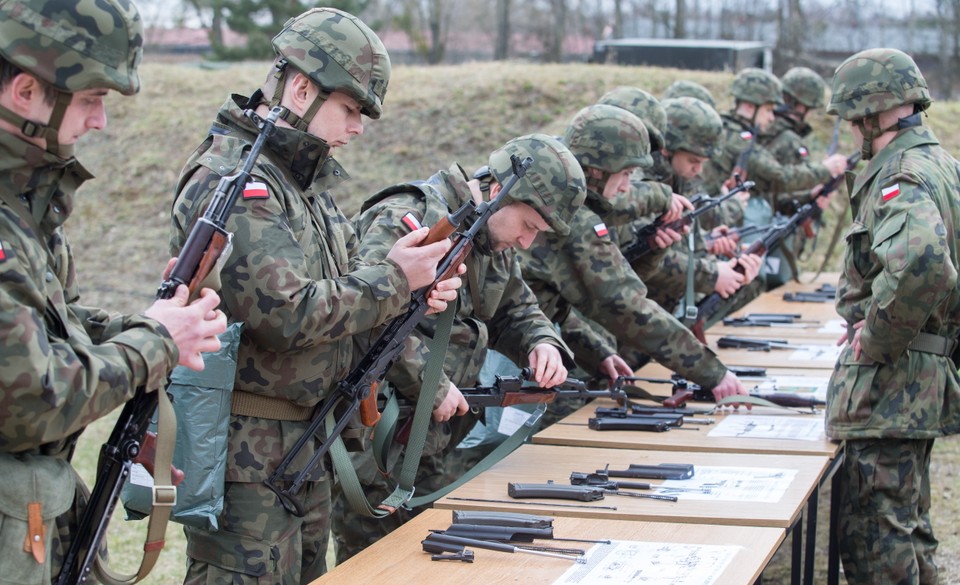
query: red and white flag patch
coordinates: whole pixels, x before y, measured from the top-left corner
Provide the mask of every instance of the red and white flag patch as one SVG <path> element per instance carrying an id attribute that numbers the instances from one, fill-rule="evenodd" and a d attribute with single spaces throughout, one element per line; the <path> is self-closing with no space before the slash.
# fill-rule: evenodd
<path id="1" fill-rule="evenodd" d="M 417 216 L 412 212 L 408 212 L 401 218 L 401 222 L 412 232 L 422 228 L 422 224 Z"/>
<path id="2" fill-rule="evenodd" d="M 881 191 L 883 201 L 888 201 L 893 198 L 900 194 L 900 188 L 898 183 L 889 187 L 883 188 Z"/>
<path id="3" fill-rule="evenodd" d="M 242 194 L 244 199 L 250 199 L 267 198 L 269 195 L 266 184 L 262 182 L 252 181 L 247 183 Z"/>
<path id="4" fill-rule="evenodd" d="M 3 246 L 2 242 L 0 242 L 0 261 L 5 261 L 6 257 L 6 252 Z"/>
<path id="5" fill-rule="evenodd" d="M 753 136 L 752 132 L 751 132 L 747 130 L 741 132 L 739 136 L 740 136 L 742 140 L 747 141 L 752 140 Z"/>
<path id="6" fill-rule="evenodd" d="M 607 226 L 603 223 L 598 223 L 593 228 L 598 237 L 605 237 L 608 235 L 608 231 Z"/>
<path id="7" fill-rule="evenodd" d="M 806 158 L 809 156 L 809 152 L 805 147 L 801 146 L 798 150 L 798 155 L 802 158 Z"/>

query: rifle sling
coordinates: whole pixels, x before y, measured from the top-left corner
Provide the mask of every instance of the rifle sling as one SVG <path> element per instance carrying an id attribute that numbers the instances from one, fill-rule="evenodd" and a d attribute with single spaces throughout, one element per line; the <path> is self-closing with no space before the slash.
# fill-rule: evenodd
<path id="1" fill-rule="evenodd" d="M 161 551 L 165 544 L 165 533 L 172 510 L 176 503 L 176 488 L 172 485 L 171 468 L 176 436 L 176 417 L 171 403 L 165 389 L 158 389 L 158 406 L 157 441 L 154 465 L 154 484 L 151 511 L 144 544 L 142 561 L 135 575 L 119 575 L 110 571 L 105 561 L 98 552 L 93 570 L 98 580 L 105 585 L 131 585 L 145 579 L 155 565 Z"/>
<path id="2" fill-rule="evenodd" d="M 255 417 L 273 420 L 298 421 L 306 421 L 312 418 L 315 408 L 298 405 L 285 399 L 260 395 L 234 389 L 231 400 L 231 415 Z"/>
<path id="3" fill-rule="evenodd" d="M 447 348 L 453 320 L 457 310 L 457 303 L 450 303 L 447 308 L 440 316 L 433 338 L 429 343 L 429 354 L 423 381 L 397 486 L 392 494 L 374 508 L 367 499 L 342 440 L 339 436 L 331 443 L 330 456 L 345 496 L 354 511 L 365 516 L 379 518 L 387 516 L 403 505 L 409 505 L 415 489 L 414 483 L 427 434 Z M 375 436 L 381 436 L 387 440 L 392 440 L 392 431 L 397 419 L 394 415 L 387 423 Z M 326 428 L 332 428 L 333 416 L 331 412 L 326 423 Z"/>

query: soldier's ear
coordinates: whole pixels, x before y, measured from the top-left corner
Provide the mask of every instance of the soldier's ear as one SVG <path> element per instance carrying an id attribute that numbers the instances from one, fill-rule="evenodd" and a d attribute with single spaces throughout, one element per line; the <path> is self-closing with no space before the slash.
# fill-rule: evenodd
<path id="1" fill-rule="evenodd" d="M 489 193 L 490 201 L 497 197 L 502 188 L 500 184 L 495 181 L 490 181 Z"/>
<path id="2" fill-rule="evenodd" d="M 38 79 L 26 72 L 21 72 L 14 76 L 7 85 L 8 91 L 4 92 L 9 102 L 10 109 L 20 116 L 28 116 L 34 112 L 30 111 L 40 102 L 44 99 L 45 89 L 42 83 Z"/>

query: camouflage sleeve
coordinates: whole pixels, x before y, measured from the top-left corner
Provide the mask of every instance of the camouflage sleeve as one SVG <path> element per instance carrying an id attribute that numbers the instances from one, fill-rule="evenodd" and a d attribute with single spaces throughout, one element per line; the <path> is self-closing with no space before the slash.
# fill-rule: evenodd
<path id="1" fill-rule="evenodd" d="M 415 211 L 422 219 L 425 207 L 419 197 L 397 194 L 381 202 L 354 218 L 358 238 L 356 244 L 357 260 L 361 263 L 374 264 L 383 260 L 396 241 L 408 232 L 401 219 L 407 212 Z M 419 396 L 429 354 L 427 332 L 433 332 L 437 316 L 427 316 L 405 341 L 402 353 L 388 372 L 387 379 L 399 392 L 412 401 L 416 401 Z M 451 381 L 446 372 L 441 372 L 435 406 L 439 405 L 446 396 Z"/>
<path id="2" fill-rule="evenodd" d="M 43 291 L 30 277 L 33 272 L 23 256 L 8 253 L 2 265 L 3 283 L 0 287 L 0 338 L 6 347 L 0 369 L 0 385 L 3 403 L 0 407 L 0 452 L 14 452 L 35 448 L 40 445 L 64 439 L 129 400 L 138 386 L 153 390 L 162 386 L 178 359 L 178 352 L 163 327 L 154 321 L 141 317 L 122 317 L 122 324 L 112 329 L 109 338 L 93 331 L 97 344 L 84 331 L 83 326 L 100 327 L 103 321 L 81 322 L 88 310 L 75 314 L 63 314 L 48 302 Z M 6 234 L 0 236 L 7 248 L 25 250 L 28 243 Z"/>
<path id="3" fill-rule="evenodd" d="M 667 367 L 700 384 L 712 387 L 724 376 L 726 369 L 712 352 L 697 341 L 693 334 L 671 315 L 647 297 L 645 287 L 605 232 L 595 228 L 579 229 L 565 240 L 564 254 L 575 267 L 574 274 L 564 282 L 565 295 L 571 304 L 581 309 L 585 316 L 595 321 L 613 334 L 621 347 L 646 354 Z"/>
<path id="4" fill-rule="evenodd" d="M 223 302 L 232 318 L 246 322 L 244 334 L 258 345 L 276 352 L 303 351 L 366 332 L 400 314 L 408 305 L 410 292 L 400 267 L 388 260 L 372 265 L 351 265 L 347 258 L 347 242 L 352 241 L 353 229 L 326 193 L 311 194 L 311 202 L 315 207 L 309 214 L 288 216 L 300 195 L 269 187 L 269 197 L 243 200 L 242 207 L 230 216 L 227 227 L 233 234 L 233 250 L 221 273 L 223 285 Z M 202 166 L 181 189 L 174 211 L 179 233 L 184 233 L 184 217 L 196 217 L 216 188 L 217 176 Z M 271 185 L 270 179 L 257 177 Z"/>
<path id="5" fill-rule="evenodd" d="M 590 375 L 599 372 L 601 364 L 606 358 L 618 353 L 616 340 L 611 333 L 593 321 L 585 317 L 575 308 L 571 308 L 567 316 L 560 325 L 562 336 L 574 353 L 576 364 Z"/>
<path id="6" fill-rule="evenodd" d="M 954 292 L 957 284 L 957 273 L 951 262 L 951 255 L 945 236 L 947 230 L 940 212 L 923 184 L 906 175 L 897 175 L 883 180 L 878 179 L 874 191 L 869 196 L 879 198 L 879 189 L 897 187 L 899 194 L 875 205 L 876 221 L 874 225 L 871 251 L 883 268 L 872 283 L 872 296 L 866 308 L 865 324 L 861 334 L 861 349 L 872 359 L 889 365 L 896 362 L 942 301 Z"/>
<path id="7" fill-rule="evenodd" d="M 490 345 L 519 364 L 527 364 L 529 354 L 537 344 L 548 343 L 558 348 L 566 366 L 571 368 L 574 364 L 573 353 L 558 333 L 552 323 L 542 312 L 535 296 L 523 279 L 520 270 L 519 264 L 514 257 L 510 263 L 510 273 L 505 283 L 501 302 L 489 323 L 490 337 Z"/>
<path id="8" fill-rule="evenodd" d="M 823 164 L 780 164 L 774 156 L 766 149 L 758 146 L 750 155 L 747 163 L 748 169 L 747 174 L 748 178 L 758 177 L 768 182 L 775 191 L 793 191 L 809 189 L 830 179 L 829 170 Z"/>

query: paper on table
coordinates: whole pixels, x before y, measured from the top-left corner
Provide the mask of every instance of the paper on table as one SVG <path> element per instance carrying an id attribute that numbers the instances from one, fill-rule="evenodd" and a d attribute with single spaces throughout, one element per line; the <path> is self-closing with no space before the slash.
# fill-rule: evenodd
<path id="1" fill-rule="evenodd" d="M 614 540 L 609 544 L 597 544 L 588 551 L 587 564 L 572 565 L 553 585 L 608 585 L 612 583 L 622 584 L 663 585 L 713 585 L 722 574 L 741 548 L 737 546 L 627 541 Z"/>

